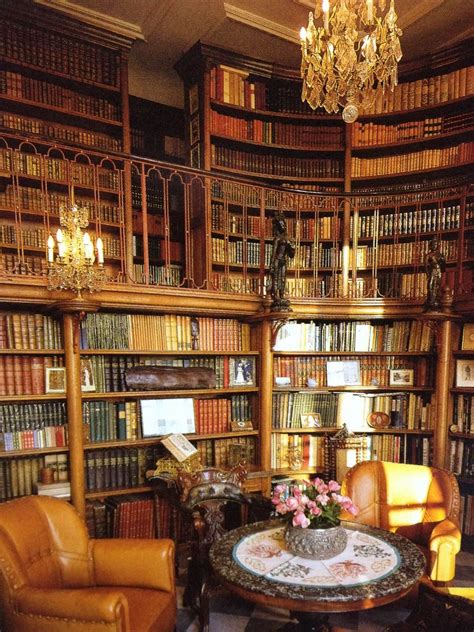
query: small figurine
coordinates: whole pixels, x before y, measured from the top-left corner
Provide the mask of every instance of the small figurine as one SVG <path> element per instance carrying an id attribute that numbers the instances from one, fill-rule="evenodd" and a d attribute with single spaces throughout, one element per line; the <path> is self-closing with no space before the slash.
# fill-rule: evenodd
<path id="1" fill-rule="evenodd" d="M 427 276 L 427 299 L 425 305 L 427 309 L 438 309 L 440 305 L 439 299 L 440 299 L 442 276 L 445 270 L 446 262 L 444 255 L 440 252 L 438 241 L 435 237 L 430 243 L 430 248 L 425 257 L 425 269 Z"/>
<path id="2" fill-rule="evenodd" d="M 273 223 L 273 248 L 269 271 L 271 279 L 270 292 L 272 299 L 271 311 L 291 311 L 289 300 L 285 298 L 286 275 L 288 258 L 293 258 L 295 254 L 295 246 L 292 240 L 290 239 L 286 229 L 286 221 L 283 213 L 279 212 L 274 214 Z"/>

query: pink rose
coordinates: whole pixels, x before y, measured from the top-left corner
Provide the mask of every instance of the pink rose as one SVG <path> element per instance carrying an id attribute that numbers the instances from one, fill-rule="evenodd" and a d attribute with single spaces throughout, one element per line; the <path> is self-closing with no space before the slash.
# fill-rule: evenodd
<path id="1" fill-rule="evenodd" d="M 329 496 L 328 496 L 325 494 L 320 494 L 316 497 L 316 501 L 320 504 L 324 506 L 325 506 L 328 504 L 329 500 Z"/>
<path id="2" fill-rule="evenodd" d="M 341 488 L 341 487 L 336 481 L 332 480 L 330 480 L 328 484 L 328 488 L 330 492 L 336 492 L 340 490 Z"/>
<path id="3" fill-rule="evenodd" d="M 316 516 L 317 516 L 321 515 L 322 511 L 317 505 L 314 505 L 314 507 L 311 507 L 310 510 L 311 515 Z"/>
<path id="4" fill-rule="evenodd" d="M 293 526 L 296 527 L 306 528 L 310 525 L 310 521 L 303 512 L 297 511 L 294 516 L 292 522 Z"/>
<path id="5" fill-rule="evenodd" d="M 287 491 L 287 485 L 285 484 L 279 484 L 275 486 L 274 491 L 274 495 L 279 495 Z"/>
<path id="6" fill-rule="evenodd" d="M 290 497 L 285 500 L 286 504 L 289 510 L 296 510 L 299 504 L 299 502 L 296 498 L 292 497 Z"/>

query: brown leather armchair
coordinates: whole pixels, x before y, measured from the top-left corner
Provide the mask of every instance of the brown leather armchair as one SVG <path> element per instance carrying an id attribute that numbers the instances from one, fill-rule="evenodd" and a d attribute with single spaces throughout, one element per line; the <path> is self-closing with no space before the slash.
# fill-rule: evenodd
<path id="1" fill-rule="evenodd" d="M 342 493 L 350 497 L 359 510 L 357 517 L 343 516 L 350 520 L 396 532 L 409 538 L 423 549 L 428 563 L 427 571 L 432 580 L 438 582 L 448 582 L 455 576 L 455 559 L 461 544 L 461 533 L 458 522 L 460 503 L 459 487 L 453 474 L 440 468 L 378 461 L 365 461 L 356 465 L 347 472 L 342 483 Z"/>
<path id="2" fill-rule="evenodd" d="M 176 601 L 174 575 L 174 543 L 170 540 L 150 540 L 118 539 L 90 540 L 85 526 L 73 507 L 65 501 L 49 497 L 29 496 L 0 505 L 0 629 L 10 632 L 103 632 L 107 631 L 134 632 L 173 632 L 176 621 Z"/>

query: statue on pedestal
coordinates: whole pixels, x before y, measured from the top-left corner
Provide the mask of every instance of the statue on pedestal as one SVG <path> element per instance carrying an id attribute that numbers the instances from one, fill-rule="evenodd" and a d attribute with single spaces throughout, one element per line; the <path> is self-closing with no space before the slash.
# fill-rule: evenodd
<path id="1" fill-rule="evenodd" d="M 290 302 L 285 296 L 286 277 L 288 258 L 293 258 L 295 254 L 295 245 L 288 235 L 286 227 L 286 220 L 283 213 L 277 211 L 273 218 L 273 246 L 272 255 L 269 272 L 271 281 L 270 286 L 270 293 L 272 300 L 271 311 L 291 311 Z"/>
<path id="2" fill-rule="evenodd" d="M 434 238 L 430 243 L 430 248 L 425 257 L 425 269 L 427 276 L 427 299 L 425 305 L 426 309 L 431 310 L 439 309 L 440 305 L 441 288 L 442 276 L 446 267 L 446 261 L 444 256 L 440 250 L 438 239 Z"/>

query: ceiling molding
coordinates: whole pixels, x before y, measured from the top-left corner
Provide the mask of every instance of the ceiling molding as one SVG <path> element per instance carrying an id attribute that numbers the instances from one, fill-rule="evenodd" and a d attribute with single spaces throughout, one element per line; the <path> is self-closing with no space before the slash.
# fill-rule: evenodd
<path id="1" fill-rule="evenodd" d="M 292 43 L 299 43 L 299 36 L 298 32 L 284 26 L 225 2 L 224 3 L 224 8 L 226 16 L 229 19 L 246 25 L 250 27 L 264 32 L 274 36 L 291 42 Z"/>
<path id="2" fill-rule="evenodd" d="M 145 40 L 141 27 L 131 23 L 110 16 L 72 3 L 67 0 L 34 0 L 35 3 L 58 11 L 71 17 L 96 27 L 104 29 L 116 34 L 124 36 L 132 40 Z"/>
<path id="3" fill-rule="evenodd" d="M 432 11 L 443 4 L 444 4 L 445 0 L 417 0 L 417 2 L 412 3 L 411 7 L 398 18 L 398 25 L 402 28 L 406 28 L 424 17 Z"/>

